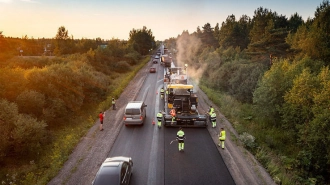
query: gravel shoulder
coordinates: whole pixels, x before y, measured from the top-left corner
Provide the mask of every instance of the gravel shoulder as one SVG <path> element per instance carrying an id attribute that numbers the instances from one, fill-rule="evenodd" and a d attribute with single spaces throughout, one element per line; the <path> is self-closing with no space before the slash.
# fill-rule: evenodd
<path id="1" fill-rule="evenodd" d="M 83 184 L 91 184 L 94 176 L 102 163 L 109 153 L 123 124 L 121 124 L 124 107 L 129 101 L 134 100 L 148 73 L 148 69 L 152 64 L 150 61 L 144 68 L 140 70 L 133 80 L 129 84 L 116 102 L 117 110 L 108 109 L 105 114 L 104 125 L 103 124 L 104 131 L 100 132 L 99 129 L 99 120 L 95 124 L 81 140 L 67 160 L 62 168 L 59 172 L 47 185 L 53 185 L 66 184 L 70 185 Z M 258 185 L 270 185 L 275 184 L 267 172 L 250 153 L 246 150 L 237 142 L 232 141 L 230 136 L 233 134 L 237 137 L 239 136 L 234 129 L 224 116 L 219 112 L 219 108 L 214 105 L 201 90 L 198 90 L 199 104 L 199 111 L 206 111 L 211 104 L 215 109 L 217 114 L 217 128 L 208 127 L 209 132 L 215 143 L 218 144 L 218 135 L 220 127 L 224 127 L 227 132 L 226 145 L 226 150 L 218 149 L 225 162 L 236 184 L 239 185 L 253 184 Z"/>

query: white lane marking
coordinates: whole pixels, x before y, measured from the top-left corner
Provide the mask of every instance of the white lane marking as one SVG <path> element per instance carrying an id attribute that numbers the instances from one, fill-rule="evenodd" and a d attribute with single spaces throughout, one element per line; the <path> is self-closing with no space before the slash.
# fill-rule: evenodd
<path id="1" fill-rule="evenodd" d="M 158 127 L 158 122 L 156 118 L 155 120 L 156 113 L 159 112 L 159 96 L 156 96 L 156 99 L 153 120 L 154 118 L 155 124 L 156 125 L 153 125 L 154 130 L 152 140 L 151 150 L 150 155 L 149 165 L 148 172 L 148 185 L 153 185 L 157 184 L 157 180 L 156 176 L 157 172 L 156 165 L 157 167 L 157 159 L 159 154 L 158 149 L 159 133 L 160 131 Z M 157 87 L 157 91 L 161 88 L 161 84 Z M 162 128 L 164 128 L 163 126 Z"/>

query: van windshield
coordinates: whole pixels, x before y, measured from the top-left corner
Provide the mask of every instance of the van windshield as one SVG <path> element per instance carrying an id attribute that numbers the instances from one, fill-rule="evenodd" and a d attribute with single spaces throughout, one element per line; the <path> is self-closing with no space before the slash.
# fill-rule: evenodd
<path id="1" fill-rule="evenodd" d="M 126 109 L 126 115 L 140 115 L 140 109 Z"/>

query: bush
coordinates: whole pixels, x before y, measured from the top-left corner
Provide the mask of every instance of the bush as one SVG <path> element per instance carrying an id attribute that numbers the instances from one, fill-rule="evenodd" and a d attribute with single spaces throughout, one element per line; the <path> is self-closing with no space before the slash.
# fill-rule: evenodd
<path id="1" fill-rule="evenodd" d="M 46 131 L 45 129 L 47 125 L 43 121 L 39 121 L 36 119 L 31 117 L 31 116 L 24 114 L 19 114 L 17 120 L 14 124 L 15 124 L 15 128 L 12 133 L 13 143 L 16 152 L 23 154 L 24 153 L 33 153 L 35 154 L 39 153 L 43 141 L 45 141 Z"/>
<path id="2" fill-rule="evenodd" d="M 42 94 L 36 91 L 25 90 L 16 98 L 16 102 L 19 108 L 19 111 L 22 113 L 31 114 L 37 117 L 40 117 L 42 114 L 43 108 L 45 104 L 45 98 L 44 94 Z"/>
<path id="3" fill-rule="evenodd" d="M 256 147 L 255 138 L 255 137 L 251 135 L 246 132 L 242 133 L 244 134 L 239 135 L 239 139 L 243 142 L 244 146 L 249 149 L 254 149 Z"/>
<path id="4" fill-rule="evenodd" d="M 125 73 L 130 71 L 131 70 L 130 68 L 130 64 L 129 66 L 128 62 L 124 61 L 118 61 L 120 62 L 116 62 L 113 66 L 114 67 L 114 71 L 121 73 Z"/>

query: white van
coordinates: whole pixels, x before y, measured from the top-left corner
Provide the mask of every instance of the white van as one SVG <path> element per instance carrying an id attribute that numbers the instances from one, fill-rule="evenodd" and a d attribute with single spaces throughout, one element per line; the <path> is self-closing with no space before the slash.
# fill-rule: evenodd
<path id="1" fill-rule="evenodd" d="M 128 103 L 125 109 L 124 116 L 124 123 L 126 126 L 129 125 L 141 125 L 144 123 L 146 116 L 146 109 L 147 105 L 145 105 L 143 101 L 132 101 Z"/>

